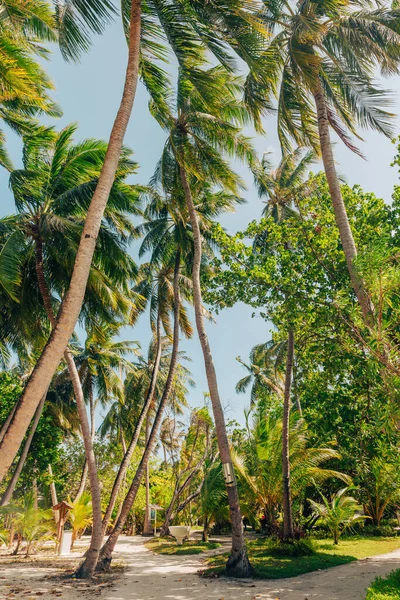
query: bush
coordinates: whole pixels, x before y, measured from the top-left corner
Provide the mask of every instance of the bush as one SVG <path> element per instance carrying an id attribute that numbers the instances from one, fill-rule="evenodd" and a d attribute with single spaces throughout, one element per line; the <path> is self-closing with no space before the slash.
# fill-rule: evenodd
<path id="1" fill-rule="evenodd" d="M 382 525 L 378 526 L 372 525 L 366 525 L 363 529 L 362 534 L 367 536 L 388 537 L 393 537 L 396 533 L 391 525 Z"/>
<path id="2" fill-rule="evenodd" d="M 303 539 L 289 541 L 285 541 L 275 540 L 271 541 L 270 550 L 272 556 L 279 557 L 292 557 L 294 558 L 304 556 L 309 556 L 315 553 L 315 547 L 311 539 L 307 538 Z"/>

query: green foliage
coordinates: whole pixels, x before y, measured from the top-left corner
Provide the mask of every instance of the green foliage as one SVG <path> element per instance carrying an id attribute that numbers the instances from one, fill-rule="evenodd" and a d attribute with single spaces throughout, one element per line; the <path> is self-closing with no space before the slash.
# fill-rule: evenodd
<path id="1" fill-rule="evenodd" d="M 400 569 L 394 571 L 385 577 L 378 577 L 367 590 L 367 594 L 365 600 L 400 600 Z"/>

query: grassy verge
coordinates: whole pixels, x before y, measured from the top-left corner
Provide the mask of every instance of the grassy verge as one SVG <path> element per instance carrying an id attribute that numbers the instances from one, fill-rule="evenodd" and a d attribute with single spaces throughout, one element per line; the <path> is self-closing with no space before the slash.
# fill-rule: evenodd
<path id="1" fill-rule="evenodd" d="M 146 542 L 146 547 L 150 550 L 158 554 L 169 555 L 184 555 L 199 554 L 208 550 L 216 549 L 220 547 L 220 544 L 216 542 L 203 542 L 195 540 L 193 542 L 192 540 L 184 542 L 182 546 L 178 546 L 174 538 L 170 537 L 164 538 L 154 538 Z"/>
<path id="2" fill-rule="evenodd" d="M 400 547 L 400 538 L 385 538 L 352 536 L 348 538 L 343 538 L 336 547 L 330 540 L 314 540 L 316 552 L 310 556 L 288 557 L 278 557 L 273 555 L 270 541 L 262 538 L 248 543 L 248 551 L 250 560 L 258 577 L 266 579 L 277 579 L 297 576 L 308 572 L 340 565 L 371 556 L 390 552 Z M 227 558 L 227 554 L 207 558 L 206 563 L 207 567 L 203 573 L 204 576 L 212 576 L 223 572 Z"/>
<path id="3" fill-rule="evenodd" d="M 367 592 L 366 600 L 400 600 L 400 569 L 394 571 L 384 578 L 377 578 L 370 587 Z"/>

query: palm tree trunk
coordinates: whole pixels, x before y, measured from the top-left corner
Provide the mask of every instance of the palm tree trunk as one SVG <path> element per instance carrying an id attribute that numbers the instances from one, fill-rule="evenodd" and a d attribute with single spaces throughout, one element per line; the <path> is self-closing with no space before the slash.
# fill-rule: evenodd
<path id="1" fill-rule="evenodd" d="M 18 451 L 31 420 L 42 397 L 46 391 L 67 347 L 80 313 L 101 222 L 111 189 L 113 185 L 125 134 L 133 107 L 137 85 L 139 66 L 141 22 L 141 0 L 132 0 L 130 18 L 129 52 L 123 93 L 119 109 L 112 129 L 102 170 L 88 210 L 76 258 L 69 288 L 63 301 L 58 317 L 57 323 L 26 385 L 14 416 L 0 445 L 0 482 L 3 480 Z"/>
<path id="2" fill-rule="evenodd" d="M 93 389 L 92 384 L 93 383 L 89 382 L 89 396 L 90 428 L 90 433 L 92 445 L 94 441 L 95 435 L 95 414 L 94 410 Z M 85 452 L 85 459 L 80 482 L 74 501 L 77 501 L 82 495 L 85 489 L 89 470 L 88 467 L 88 463 Z"/>
<path id="3" fill-rule="evenodd" d="M 184 168 L 180 166 L 180 175 L 190 219 L 194 241 L 194 252 L 192 277 L 196 326 L 203 353 L 205 368 L 212 405 L 219 450 L 224 469 L 226 486 L 230 511 L 232 530 L 232 544 L 231 553 L 226 566 L 226 573 L 234 577 L 248 577 L 253 574 L 253 570 L 248 559 L 243 533 L 243 529 L 237 485 L 235 479 L 226 429 L 224 415 L 219 395 L 217 378 L 212 355 L 204 323 L 202 309 L 202 296 L 200 280 L 200 271 L 202 255 L 202 245 L 201 234 L 190 188 Z"/>
<path id="4" fill-rule="evenodd" d="M 52 506 L 54 506 L 58 504 L 57 493 L 54 481 L 52 468 L 51 464 L 48 465 L 48 469 L 50 480 L 50 492 L 51 496 Z M 58 523 L 59 517 L 59 511 L 55 509 L 54 514 L 55 522 Z"/>
<path id="5" fill-rule="evenodd" d="M 71 353 L 68 347 L 63 354 L 66 362 L 73 389 L 78 410 L 85 450 L 87 470 L 90 480 L 93 516 L 93 520 L 91 542 L 84 562 L 74 575 L 79 578 L 90 578 L 93 574 L 96 566 L 103 537 L 102 530 L 101 498 L 97 467 L 93 448 L 94 426 L 94 406 L 92 393 L 90 394 L 91 402 L 91 426 L 89 426 L 83 391 L 78 371 Z M 43 259 L 42 244 L 40 239 L 36 239 L 36 270 L 39 287 L 47 315 L 54 330 L 57 326 L 57 321 L 52 308 L 51 298 L 45 277 L 43 266 Z M 85 478 L 81 483 L 82 493 L 86 482 Z"/>
<path id="6" fill-rule="evenodd" d="M 282 465 L 283 487 L 283 501 L 284 529 L 283 536 L 284 540 L 293 539 L 294 535 L 293 527 L 292 506 L 290 476 L 290 444 L 289 435 L 290 425 L 291 385 L 293 365 L 294 349 L 294 330 L 290 327 L 288 335 L 288 348 L 286 364 L 284 398 L 282 433 Z"/>
<path id="7" fill-rule="evenodd" d="M 134 430 L 133 436 L 119 468 L 117 475 L 114 482 L 109 501 L 103 520 L 103 535 L 105 535 L 122 483 L 124 479 L 139 438 L 143 424 L 153 400 L 160 367 L 162 345 L 161 330 L 161 319 L 159 313 L 157 317 L 156 342 L 156 354 L 148 393 Z"/>
<path id="8" fill-rule="evenodd" d="M 370 325 L 373 314 L 373 307 L 368 294 L 365 288 L 364 283 L 358 274 L 354 264 L 354 261 L 357 255 L 357 251 L 340 188 L 340 183 L 337 175 L 330 136 L 328 113 L 323 88 L 320 82 L 314 92 L 314 97 L 317 113 L 319 135 L 322 159 L 331 197 L 336 222 L 339 232 L 341 241 L 352 286 L 361 308 L 365 323 Z"/>
<path id="9" fill-rule="evenodd" d="M 143 535 L 152 535 L 153 532 L 151 524 L 150 494 L 150 475 L 149 462 L 147 462 L 145 472 L 145 515 L 144 520 Z M 148 444 L 149 436 L 149 430 L 150 426 L 149 415 L 147 415 L 146 422 L 146 445 Z"/>
<path id="10" fill-rule="evenodd" d="M 46 395 L 44 395 L 35 413 L 31 428 L 27 437 L 22 451 L 12 477 L 0 502 L 0 507 L 9 504 L 13 494 L 23 467 L 26 461 L 32 441 L 41 417 L 43 411 Z"/>
<path id="11" fill-rule="evenodd" d="M 113 529 L 108 539 L 101 550 L 100 559 L 98 565 L 98 570 L 108 570 L 110 566 L 114 549 L 119 536 L 125 524 L 127 518 L 135 500 L 147 463 L 155 446 L 165 407 L 167 403 L 173 387 L 176 368 L 178 361 L 179 337 L 179 319 L 180 305 L 179 282 L 180 260 L 180 252 L 178 251 L 176 255 L 174 274 L 174 314 L 173 337 L 171 359 L 165 387 L 162 395 L 145 450 L 127 495 L 123 504 L 120 516 Z"/>

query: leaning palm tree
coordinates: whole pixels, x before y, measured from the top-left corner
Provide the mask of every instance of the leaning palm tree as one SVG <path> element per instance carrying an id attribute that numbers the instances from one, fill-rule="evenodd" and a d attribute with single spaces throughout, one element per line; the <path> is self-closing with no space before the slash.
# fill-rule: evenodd
<path id="1" fill-rule="evenodd" d="M 84 396 L 89 408 L 91 437 L 93 443 L 95 435 L 95 408 L 98 403 L 104 408 L 112 399 L 123 400 L 123 383 L 124 375 L 132 370 L 132 364 L 126 359 L 128 355 L 137 353 L 138 343 L 129 341 L 115 340 L 121 327 L 121 323 L 115 323 L 93 319 L 87 323 L 87 335 L 84 348 L 74 348 L 74 359 L 77 366 Z M 76 494 L 76 499 L 80 497 L 85 488 L 88 471 L 88 463 L 85 458 L 83 470 L 78 490 Z"/>
<path id="2" fill-rule="evenodd" d="M 231 65 L 231 58 L 225 49 L 225 44 L 230 44 L 244 56 L 252 57 L 253 53 L 243 47 L 243 40 L 249 40 L 251 30 L 258 31 L 252 24 L 252 1 L 242 7 L 238 1 L 210 3 L 197 3 L 146 2 L 143 12 L 141 0 L 123 2 L 124 16 L 123 20 L 129 43 L 127 69 L 121 103 L 113 125 L 101 173 L 89 206 L 76 257 L 70 284 L 59 313 L 56 326 L 22 394 L 19 405 L 0 444 L 0 481 L 4 477 L 17 452 L 26 430 L 40 400 L 46 390 L 67 346 L 79 316 L 102 218 L 114 180 L 125 134 L 133 107 L 139 73 L 156 101 L 164 105 L 163 94 L 167 88 L 165 71 L 156 66 L 157 60 L 165 60 L 164 33 L 181 65 L 188 57 L 196 61 L 201 54 L 200 49 L 203 44 L 219 59 Z M 68 7 L 75 6 L 85 22 L 90 24 L 98 16 L 104 21 L 104 12 L 92 10 L 94 3 L 98 4 L 100 0 L 92 0 L 88 3 L 80 3 L 69 0 Z M 62 17 L 66 17 L 70 31 L 76 27 L 67 10 L 62 12 Z M 76 45 L 76 35 L 65 39 Z M 216 28 L 210 28 L 210 19 L 220 25 Z M 234 25 L 230 32 L 228 24 Z M 260 36 L 253 36 L 254 42 Z"/>
<path id="3" fill-rule="evenodd" d="M 265 0 L 260 16 L 269 30 L 269 44 L 261 63 L 263 72 L 251 73 L 248 85 L 258 89 L 269 104 L 275 94 L 278 99 L 278 131 L 282 148 L 287 152 L 293 139 L 297 145 L 311 147 L 321 152 L 337 224 L 353 289 L 361 308 L 365 322 L 370 324 L 373 313 L 373 307 L 368 293 L 354 265 L 357 251 L 342 195 L 335 166 L 330 135 L 332 129 L 352 151 L 359 152 L 349 137 L 348 132 L 357 136 L 357 126 L 370 127 L 387 136 L 392 137 L 391 115 L 385 111 L 388 101 L 388 94 L 373 82 L 377 67 L 386 75 L 399 73 L 400 49 L 400 12 L 396 9 L 391 10 L 377 2 L 370 3 L 363 0 L 323 0 L 292 3 L 288 0 L 272 3 Z"/>
<path id="4" fill-rule="evenodd" d="M 96 184 L 106 152 L 106 144 L 93 140 L 87 140 L 79 144 L 71 143 L 76 126 L 68 126 L 59 135 L 50 128 L 42 128 L 24 139 L 24 169 L 13 171 L 9 179 L 19 214 L 2 221 L 3 229 L 9 231 L 5 243 L 15 245 L 16 239 L 21 257 L 16 263 L 30 274 L 35 273 L 34 285 L 38 287 L 45 312 L 53 330 L 57 324 L 58 298 L 64 299 L 65 291 L 68 285 L 68 275 L 72 270 L 87 207 Z M 136 212 L 138 191 L 124 182 L 124 178 L 135 170 L 136 165 L 130 159 L 129 152 L 124 150 L 110 195 L 110 202 L 105 213 L 100 232 L 98 250 L 90 274 L 83 314 L 101 312 L 106 319 L 115 313 L 124 315 L 133 307 L 129 299 L 129 283 L 136 273 L 135 264 L 126 252 L 125 245 L 131 231 L 131 226 L 127 212 Z M 101 515 L 100 492 L 91 434 L 86 411 L 81 381 L 71 351 L 67 347 L 64 356 L 72 383 L 81 423 L 93 499 L 94 522 L 92 543 L 96 551 L 88 553 L 98 555 L 98 548 L 101 542 Z"/>
<path id="5" fill-rule="evenodd" d="M 193 198 L 204 182 L 211 182 L 236 194 L 242 186 L 242 182 L 229 166 L 225 156 L 234 156 L 252 162 L 254 158 L 250 142 L 241 132 L 240 126 L 247 120 L 247 112 L 237 97 L 242 81 L 238 78 L 232 77 L 224 69 L 217 67 L 204 71 L 197 69 L 196 83 L 193 83 L 193 73 L 197 68 L 193 65 L 190 78 L 183 66 L 179 72 L 176 100 L 162 106 L 154 104 L 152 108 L 155 117 L 168 134 L 160 165 L 161 170 L 177 168 L 184 195 L 193 237 L 194 247 L 192 277 L 196 325 L 202 349 L 214 416 L 220 455 L 224 468 L 232 522 L 232 550 L 227 565 L 227 572 L 233 576 L 247 577 L 252 571 L 247 555 L 243 535 L 238 495 L 230 454 L 230 450 L 214 364 L 204 324 L 200 278 L 202 258 L 202 239 L 198 216 Z M 220 89 L 225 89 L 222 96 Z"/>

